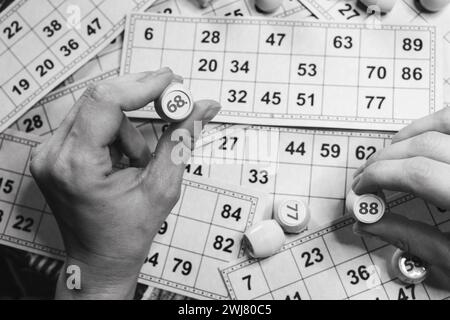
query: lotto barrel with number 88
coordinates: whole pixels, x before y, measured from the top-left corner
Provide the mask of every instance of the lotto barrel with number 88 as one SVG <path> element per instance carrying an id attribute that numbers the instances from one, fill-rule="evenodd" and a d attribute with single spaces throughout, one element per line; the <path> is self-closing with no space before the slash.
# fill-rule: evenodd
<path id="1" fill-rule="evenodd" d="M 363 223 L 370 224 L 378 222 L 383 216 L 386 210 L 386 206 L 384 200 L 380 197 L 376 195 L 372 194 L 357 195 L 352 191 L 350 191 L 346 199 L 346 207 L 349 212 L 359 221 Z"/>

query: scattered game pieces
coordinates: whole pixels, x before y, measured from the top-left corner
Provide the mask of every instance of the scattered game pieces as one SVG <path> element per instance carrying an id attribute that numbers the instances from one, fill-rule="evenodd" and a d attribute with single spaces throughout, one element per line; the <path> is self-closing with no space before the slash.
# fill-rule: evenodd
<path id="1" fill-rule="evenodd" d="M 363 223 L 370 224 L 378 222 L 383 216 L 385 212 L 386 208 L 385 201 L 380 197 L 374 194 L 356 195 L 352 189 L 348 194 L 346 200 L 346 207 L 347 211 L 351 213 L 357 220 Z"/>
<path id="2" fill-rule="evenodd" d="M 305 202 L 297 200 L 287 200 L 278 204 L 274 209 L 274 218 L 280 225 L 285 232 L 288 233 L 296 234 L 300 233 L 306 229 L 308 225 L 311 216 L 310 211 L 308 206 Z"/>
<path id="3" fill-rule="evenodd" d="M 394 275 L 401 281 L 407 284 L 418 284 L 424 281 L 427 277 L 429 273 L 429 266 L 419 258 L 412 255 L 400 249 L 397 249 L 392 257 L 392 270 Z"/>
<path id="4" fill-rule="evenodd" d="M 276 220 L 264 220 L 254 225 L 249 229 L 245 232 L 243 240 L 244 245 L 246 248 L 248 253 L 254 258 L 265 258 L 270 256 L 276 253 L 283 245 L 285 241 L 285 236 L 283 230 Z"/>
<path id="5" fill-rule="evenodd" d="M 194 107 L 194 102 L 191 94 L 189 89 L 185 87 L 182 83 L 178 82 L 174 82 L 168 86 L 162 94 L 157 100 L 155 104 L 155 109 L 161 119 L 170 122 L 180 122 L 188 118 L 192 112 Z"/>
<path id="6" fill-rule="evenodd" d="M 391 11 L 395 5 L 395 4 L 397 0 L 360 0 L 363 4 L 367 6 L 368 8 L 373 9 L 376 7 L 379 9 L 381 13 L 387 13 Z"/>

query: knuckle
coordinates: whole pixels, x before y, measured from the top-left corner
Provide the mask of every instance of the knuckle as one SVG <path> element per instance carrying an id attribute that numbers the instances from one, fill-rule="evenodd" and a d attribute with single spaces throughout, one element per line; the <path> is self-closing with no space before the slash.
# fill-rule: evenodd
<path id="1" fill-rule="evenodd" d="M 439 114 L 439 118 L 444 126 L 444 128 L 450 128 L 450 106 L 449 106 L 442 109 L 441 114 L 440 116 Z"/>
<path id="2" fill-rule="evenodd" d="M 176 185 L 170 184 L 172 185 L 167 185 L 167 186 L 160 189 L 161 191 L 158 196 L 162 201 L 172 208 L 177 202 L 181 194 L 181 187 Z"/>
<path id="3" fill-rule="evenodd" d="M 440 139 L 440 134 L 436 132 L 431 131 L 422 134 L 416 137 L 412 142 L 412 146 L 417 152 L 422 153 L 428 154 L 436 149 L 439 143 Z"/>
<path id="4" fill-rule="evenodd" d="M 404 167 L 406 177 L 410 183 L 410 187 L 416 187 L 428 182 L 432 172 L 432 169 L 429 161 L 424 157 L 415 157 L 407 160 Z"/>
<path id="5" fill-rule="evenodd" d="M 30 162 L 30 171 L 31 175 L 35 178 L 38 178 L 42 176 L 46 171 L 46 169 L 45 162 L 34 157 Z"/>
<path id="6" fill-rule="evenodd" d="M 85 93 L 88 97 L 90 99 L 94 101 L 95 102 L 100 102 L 111 101 L 114 93 L 114 89 L 112 85 L 105 82 L 99 82 L 89 85 L 89 86 Z"/>
<path id="7" fill-rule="evenodd" d="M 383 161 L 375 161 L 367 167 L 367 168 L 364 172 L 365 179 L 369 180 L 370 181 L 377 181 L 379 176 L 379 174 L 383 168 Z"/>
<path id="8" fill-rule="evenodd" d="M 170 207 L 171 210 L 178 201 L 180 197 L 181 193 L 181 185 L 177 185 L 176 183 L 170 183 L 169 181 L 165 181 L 155 185 L 151 188 L 154 199 L 165 206 Z"/>

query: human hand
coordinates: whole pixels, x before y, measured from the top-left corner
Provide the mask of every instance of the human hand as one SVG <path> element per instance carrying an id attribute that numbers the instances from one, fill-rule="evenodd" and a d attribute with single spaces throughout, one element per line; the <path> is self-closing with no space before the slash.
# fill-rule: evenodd
<path id="1" fill-rule="evenodd" d="M 193 113 L 184 122 L 170 125 L 159 141 L 154 155 L 152 155 L 143 136 L 129 121 L 123 112 L 139 109 L 159 97 L 164 90 L 176 77 L 168 68 L 157 71 L 129 75 L 92 85 L 76 103 L 54 135 L 46 142 L 39 146 L 33 154 L 30 169 L 57 220 L 64 242 L 67 254 L 66 265 L 78 265 L 81 270 L 81 291 L 70 291 L 66 286 L 66 276 L 63 270 L 58 283 L 56 298 L 103 298 L 107 299 L 132 298 L 138 275 L 153 239 L 178 199 L 185 165 L 182 161 L 172 161 L 172 151 L 180 142 L 170 140 L 174 130 L 187 130 L 190 140 L 194 135 L 194 123 L 199 122 L 203 126 L 215 116 L 221 107 L 215 101 L 203 101 L 196 103 Z M 112 169 L 125 154 L 130 160 L 131 167 L 118 171 Z M 181 142 L 192 146 L 191 140 Z"/>
<path id="2" fill-rule="evenodd" d="M 390 146 L 378 152 L 368 160 L 366 164 L 356 171 L 352 189 L 358 194 L 370 193 L 384 189 L 412 193 L 442 209 L 450 210 L 450 108 L 446 108 L 438 112 L 414 122 L 395 135 Z M 371 235 L 382 239 L 426 261 L 430 264 L 440 267 L 450 276 L 450 239 L 449 234 L 443 233 L 436 228 L 420 222 L 410 220 L 405 217 L 392 213 L 385 216 L 377 223 L 371 225 L 359 223 L 355 224 L 355 232 L 362 235 Z"/>

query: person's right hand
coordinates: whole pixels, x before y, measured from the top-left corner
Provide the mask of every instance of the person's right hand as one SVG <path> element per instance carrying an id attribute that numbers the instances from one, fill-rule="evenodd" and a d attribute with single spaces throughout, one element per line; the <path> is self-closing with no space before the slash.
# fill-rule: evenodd
<path id="1" fill-rule="evenodd" d="M 384 189 L 411 193 L 446 211 L 450 219 L 450 108 L 446 108 L 438 112 L 414 122 L 395 135 L 391 145 L 375 154 L 356 173 L 352 188 L 356 194 L 372 193 Z M 391 213 L 385 216 L 378 223 L 372 224 L 356 223 L 354 231 L 359 234 L 375 236 L 420 258 L 432 265 L 440 266 L 450 278 L 450 238 L 448 233 L 444 233 L 433 226 L 418 222 L 396 214 Z"/>

